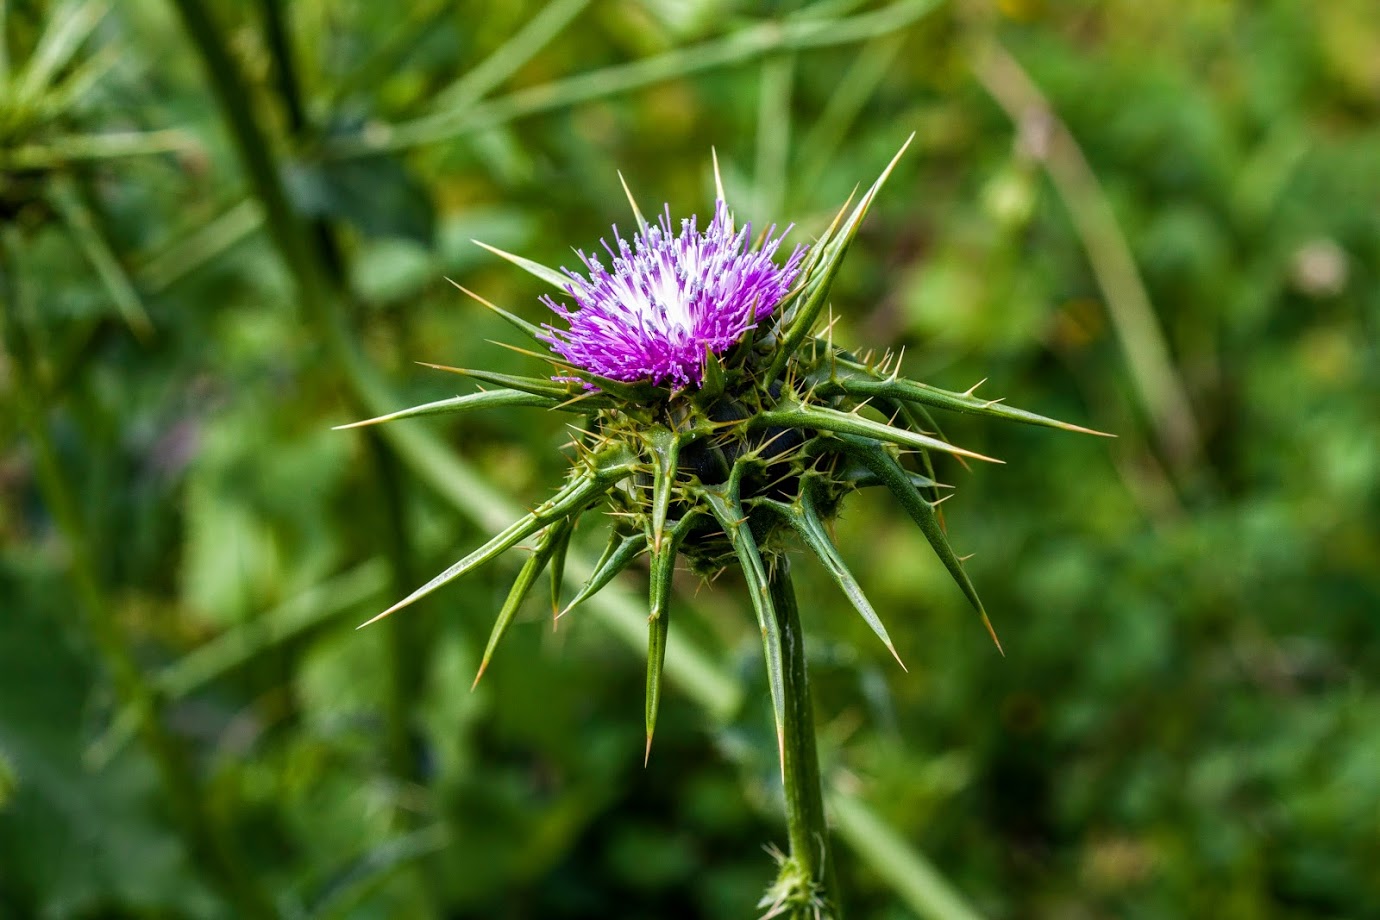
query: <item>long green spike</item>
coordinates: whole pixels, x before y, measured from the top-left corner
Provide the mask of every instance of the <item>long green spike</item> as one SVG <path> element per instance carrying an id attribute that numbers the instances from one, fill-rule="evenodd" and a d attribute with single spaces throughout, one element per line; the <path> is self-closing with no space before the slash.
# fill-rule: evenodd
<path id="1" fill-rule="evenodd" d="M 648 224 L 639 208 L 631 191 L 621 171 L 618 171 L 618 177 L 621 185 L 637 223 L 640 231 L 644 233 L 648 230 Z"/>
<path id="2" fill-rule="evenodd" d="M 525 258 L 505 251 L 477 240 L 472 240 L 475 244 L 488 251 L 503 258 L 532 275 L 552 285 L 562 291 L 566 291 L 571 280 L 558 271 Z"/>
<path id="3" fill-rule="evenodd" d="M 451 279 L 447 279 L 453 285 L 462 292 L 503 319 L 535 341 L 541 341 L 541 336 L 545 334 L 541 328 L 494 304 L 490 301 L 464 287 Z"/>
<path id="4" fill-rule="evenodd" d="M 606 399 L 598 398 L 596 394 L 590 394 L 577 384 L 563 383 L 554 381 L 548 377 L 533 377 L 505 374 L 476 369 L 461 368 L 426 362 L 416 362 L 421 366 L 469 378 L 480 382 L 554 399 L 562 402 L 578 397 L 584 397 L 583 409 L 606 408 L 611 405 Z"/>
<path id="5" fill-rule="evenodd" d="M 570 518 L 563 518 L 546 528 L 533 551 L 520 570 L 494 623 L 471 689 L 475 688 L 484 674 L 500 641 L 506 633 L 516 614 L 555 551 L 562 529 L 561 524 L 568 522 Z"/>
<path id="6" fill-rule="evenodd" d="M 832 380 L 819 382 L 817 391 L 822 397 L 839 393 L 861 399 L 884 397 L 956 412 L 979 415 L 1079 433 L 1110 437 L 1114 435 L 1046 417 L 993 400 L 984 400 L 967 393 L 952 392 L 901 378 L 879 378 L 864 370 L 854 370 L 846 368 L 836 369 Z"/>
<path id="7" fill-rule="evenodd" d="M 727 535 L 740 562 L 763 639 L 764 655 L 776 729 L 780 762 L 784 777 L 785 702 L 782 641 L 771 598 L 768 576 L 756 542 L 749 527 L 745 526 L 746 518 L 739 496 L 739 483 L 743 466 L 736 466 L 726 488 L 700 487 L 699 494 Z"/>
<path id="8" fill-rule="evenodd" d="M 675 563 L 680 544 L 699 515 L 692 513 L 678 521 L 658 548 L 653 548 L 650 575 L 649 602 L 649 630 L 645 711 L 646 729 L 646 746 L 644 754 L 644 766 L 648 763 L 660 703 L 662 678 L 669 630 L 671 598 Z"/>
<path id="9" fill-rule="evenodd" d="M 925 407 L 893 399 L 879 397 L 871 403 L 890 418 L 901 417 L 911 431 L 922 434 L 932 431 L 936 437 L 948 444 L 948 439 Z M 931 481 L 931 485 L 919 486 L 929 501 L 934 502 L 939 501 L 937 477 L 931 452 L 923 450 L 917 452 L 926 477 Z M 969 465 L 960 457 L 955 457 L 957 461 L 967 469 Z M 913 473 L 910 477 L 915 484 L 916 477 Z M 942 525 L 943 516 L 939 511 Z"/>
<path id="10" fill-rule="evenodd" d="M 813 489 L 807 486 L 797 503 L 791 504 L 770 500 L 761 502 L 782 516 L 814 552 L 874 633 L 883 643 L 904 670 L 908 670 L 899 655 L 883 623 L 831 540 L 820 516 L 812 494 Z"/>
<path id="11" fill-rule="evenodd" d="M 492 538 L 486 543 L 439 574 L 405 598 L 363 624 L 359 628 L 370 625 L 400 609 L 404 608 L 479 565 L 490 560 L 541 528 L 584 507 L 631 471 L 631 463 L 624 463 L 603 469 L 586 472 L 569 482 L 552 498 Z"/>
<path id="12" fill-rule="evenodd" d="M 821 407 L 798 405 L 757 414 L 749 422 L 750 428 L 762 428 L 779 426 L 812 430 L 821 430 L 876 439 L 920 450 L 936 450 L 959 456 L 996 463 L 1003 461 L 967 450 L 926 435 L 871 420 L 858 415 Z"/>
<path id="13" fill-rule="evenodd" d="M 680 446 L 680 437 L 665 426 L 656 425 L 643 435 L 651 453 L 653 464 L 653 495 L 650 544 L 654 556 L 659 553 L 663 540 L 669 505 L 677 471 Z"/>
<path id="14" fill-rule="evenodd" d="M 597 593 L 631 564 L 634 559 L 647 547 L 645 534 L 640 532 L 623 534 L 616 530 L 611 533 L 610 540 L 585 584 L 576 595 L 557 616 L 557 620 Z"/>
<path id="15" fill-rule="evenodd" d="M 560 609 L 560 595 L 562 591 L 566 561 L 570 542 L 579 518 L 579 511 L 563 519 L 550 526 L 557 530 L 550 563 L 550 597 L 553 623 Z"/>
<path id="16" fill-rule="evenodd" d="M 781 327 L 784 331 L 778 350 L 761 383 L 763 389 L 770 385 L 784 369 L 789 358 L 798 348 L 810 332 L 826 301 L 834 279 L 846 253 L 873 201 L 900 159 L 914 139 L 913 132 L 855 208 L 845 223 L 825 246 L 820 263 L 810 270 L 811 276 L 820 273 L 817 282 L 812 278 L 805 283 L 811 285 L 801 295 L 804 299 L 798 306 L 782 314 Z"/>
<path id="17" fill-rule="evenodd" d="M 373 418 L 337 426 L 332 430 L 340 430 L 362 427 L 396 420 L 465 411 L 470 409 L 518 406 L 529 406 L 553 409 L 560 407 L 560 402 L 553 398 L 510 390 L 490 390 L 441 400 L 416 406 Z"/>
<path id="18" fill-rule="evenodd" d="M 940 523 L 935 506 L 926 500 L 911 482 L 907 473 L 890 455 L 879 449 L 877 444 L 845 436 L 843 441 L 849 453 L 873 470 L 918 525 L 939 558 L 977 612 L 999 652 L 1004 656 L 1004 651 L 979 597 L 961 562 L 950 545 Z"/>

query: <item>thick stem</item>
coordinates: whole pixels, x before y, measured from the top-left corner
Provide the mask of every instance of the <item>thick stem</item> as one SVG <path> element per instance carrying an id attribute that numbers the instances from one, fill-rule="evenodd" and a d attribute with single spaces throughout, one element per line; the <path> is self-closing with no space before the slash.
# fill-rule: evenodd
<path id="1" fill-rule="evenodd" d="M 803 633 L 787 559 L 779 556 L 771 567 L 769 581 L 772 604 L 781 635 L 785 706 L 783 759 L 783 779 L 791 863 L 802 876 L 809 880 L 810 890 L 826 902 L 818 911 L 797 910 L 798 917 L 817 916 L 841 920 L 834 862 L 824 807 Z"/>

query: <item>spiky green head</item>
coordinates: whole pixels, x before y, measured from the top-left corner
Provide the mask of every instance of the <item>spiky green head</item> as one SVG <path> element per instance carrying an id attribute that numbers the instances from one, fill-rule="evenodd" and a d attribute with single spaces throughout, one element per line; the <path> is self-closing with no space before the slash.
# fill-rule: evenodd
<path id="1" fill-rule="evenodd" d="M 672 237 L 669 219 L 651 230 L 633 204 L 641 231 L 631 247 L 620 240 L 612 273 L 582 255 L 591 277 L 559 272 L 507 253 L 492 250 L 575 298 L 579 311 L 556 308 L 571 329 L 536 326 L 472 294 L 552 354 L 534 353 L 557 367 L 553 377 L 522 377 L 446 367 L 492 388 L 355 424 L 494 406 L 534 406 L 584 416 L 568 481 L 553 497 L 384 613 L 383 618 L 535 534 L 535 545 L 495 623 L 479 671 L 485 670 L 497 645 L 543 568 L 551 568 L 553 609 L 559 609 L 565 547 L 582 512 L 602 507 L 610 518 L 610 539 L 592 575 L 557 616 L 589 598 L 644 553 L 650 557 L 647 727 L 649 743 L 658 710 L 674 562 L 683 556 L 694 571 L 711 577 L 729 566 L 742 569 L 760 627 L 778 728 L 783 722 L 780 641 L 767 587 L 771 568 L 798 543 L 810 548 L 879 638 L 896 654 L 886 630 L 832 543 L 827 526 L 848 494 L 863 487 L 884 487 L 917 523 L 944 565 L 991 630 L 977 594 L 945 535 L 937 510 L 942 486 L 934 479 L 933 451 L 986 461 L 992 459 L 947 443 L 930 413 L 935 409 L 1086 431 L 995 402 L 901 378 L 899 358 L 859 356 L 836 345 L 818 322 L 843 257 L 876 194 L 895 165 L 895 159 L 850 212 L 846 205 L 817 243 L 776 265 L 770 232 L 751 250 L 733 226 L 720 190 L 715 222 L 701 235 L 688 220 L 679 238 Z"/>

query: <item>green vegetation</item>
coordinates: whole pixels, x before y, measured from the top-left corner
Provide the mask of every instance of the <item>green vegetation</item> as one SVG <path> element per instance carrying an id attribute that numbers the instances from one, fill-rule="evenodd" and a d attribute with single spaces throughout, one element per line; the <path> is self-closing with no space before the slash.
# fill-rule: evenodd
<path id="1" fill-rule="evenodd" d="M 960 486 L 944 520 L 1007 653 L 1003 659 L 905 511 L 871 488 L 848 504 L 834 536 L 909 672 L 902 671 L 822 565 L 803 555 L 795 568 L 846 917 L 1363 917 L 1380 904 L 1380 485 L 1380 27 L 1372 0 L 1158 2 L 562 0 L 544 3 L 0 0 L 0 916 L 196 916 L 582 918 L 752 917 L 786 837 L 771 706 L 755 618 L 732 574 L 704 587 L 682 570 L 651 761 L 644 767 L 645 561 L 550 628 L 552 597 L 534 590 L 474 693 L 469 686 L 523 554 L 518 549 L 366 630 L 354 629 L 543 500 L 564 473 L 567 416 L 504 406 L 341 432 L 331 426 L 473 391 L 473 384 L 415 362 L 530 374 L 531 358 L 492 347 L 512 330 L 446 278 L 535 323 L 546 286 L 470 240 L 556 266 L 630 221 L 619 169 L 647 212 L 706 213 L 714 193 L 711 146 L 739 217 L 820 235 L 857 180 L 876 176 L 912 130 L 917 137 L 863 224 L 832 290 L 839 347 L 904 349 L 905 376 L 986 397 L 1118 435 L 1096 439 L 935 410 L 948 438 L 1006 466 L 936 460 L 938 480 Z M 605 527 L 590 519 L 572 537 L 562 606 L 597 565 Z"/>

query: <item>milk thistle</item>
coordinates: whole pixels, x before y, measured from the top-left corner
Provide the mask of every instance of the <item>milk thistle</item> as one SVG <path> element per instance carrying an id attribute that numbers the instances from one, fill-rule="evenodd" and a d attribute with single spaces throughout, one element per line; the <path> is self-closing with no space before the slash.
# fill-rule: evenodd
<path id="1" fill-rule="evenodd" d="M 998 462 L 944 441 L 929 411 L 938 409 L 1078 431 L 1083 429 L 963 392 L 944 391 L 900 376 L 900 359 L 855 354 L 832 341 L 832 324 L 820 324 L 838 268 L 873 200 L 904 151 L 905 146 L 850 211 L 847 202 L 817 242 L 782 255 L 774 226 L 754 242 L 750 226 L 736 226 L 715 165 L 717 196 L 712 218 L 702 231 L 693 216 L 675 229 L 668 207 L 656 224 L 648 224 L 629 195 L 638 229 L 629 243 L 615 231 L 607 269 L 598 255 L 579 254 L 584 271 L 556 271 L 512 254 L 484 247 L 551 284 L 574 304 L 543 296 L 556 321 L 537 326 L 467 291 L 547 352 L 538 354 L 557 369 L 550 377 L 529 377 L 444 367 L 492 388 L 391 413 L 356 425 L 486 407 L 529 406 L 585 416 L 567 482 L 548 500 L 369 622 L 394 613 L 532 536 L 536 541 L 493 625 L 475 683 L 544 568 L 551 569 L 553 605 L 560 594 L 565 550 L 580 514 L 602 505 L 610 514 L 610 538 L 593 572 L 557 617 L 588 599 L 645 553 L 650 557 L 649 631 L 645 715 L 648 755 L 657 719 L 676 559 L 709 578 L 732 566 L 742 570 L 761 635 L 785 794 L 790 851 L 762 905 L 770 916 L 837 917 L 838 903 L 823 804 L 801 630 L 787 557 L 796 540 L 811 550 L 882 643 L 900 661 L 888 632 L 836 549 L 827 529 L 848 493 L 879 485 L 913 518 L 996 642 L 987 613 L 944 532 L 931 453 Z"/>

